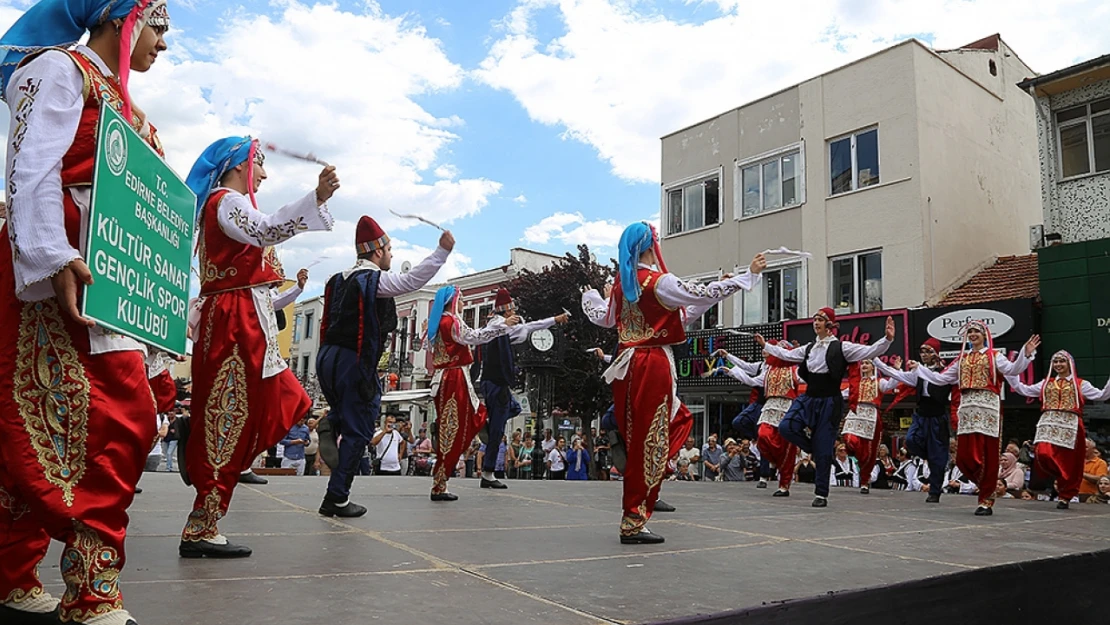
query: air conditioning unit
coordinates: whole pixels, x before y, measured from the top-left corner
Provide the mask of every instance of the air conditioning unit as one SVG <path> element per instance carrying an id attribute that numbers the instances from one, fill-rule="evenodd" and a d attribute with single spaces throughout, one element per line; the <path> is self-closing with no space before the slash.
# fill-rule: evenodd
<path id="1" fill-rule="evenodd" d="M 1029 240 L 1030 250 L 1034 251 L 1044 247 L 1044 228 L 1043 224 L 1031 226 L 1029 230 Z"/>

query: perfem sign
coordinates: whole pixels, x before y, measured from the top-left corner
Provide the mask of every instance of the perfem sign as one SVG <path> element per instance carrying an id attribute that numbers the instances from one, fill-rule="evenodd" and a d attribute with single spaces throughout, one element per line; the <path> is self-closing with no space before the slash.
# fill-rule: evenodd
<path id="1" fill-rule="evenodd" d="M 184 355 L 186 348 L 187 316 L 196 196 L 177 175 L 113 108 L 102 105 L 87 236 L 87 262 L 95 282 L 86 289 L 82 312 L 102 326 L 175 354 Z"/>

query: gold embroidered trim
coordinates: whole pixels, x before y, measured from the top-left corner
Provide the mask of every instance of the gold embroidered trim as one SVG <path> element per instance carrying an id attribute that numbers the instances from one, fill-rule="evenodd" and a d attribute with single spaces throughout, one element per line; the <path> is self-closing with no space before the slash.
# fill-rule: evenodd
<path id="1" fill-rule="evenodd" d="M 218 534 L 218 522 L 222 517 L 220 497 L 217 489 L 214 485 L 212 489 L 207 495 L 201 507 L 194 509 L 189 515 L 182 536 L 182 540 L 188 542 L 196 542 L 202 540 L 215 538 Z"/>
<path id="2" fill-rule="evenodd" d="M 77 519 L 73 520 L 75 534 L 73 540 L 62 553 L 61 572 L 67 588 L 62 600 L 62 606 L 70 605 L 93 598 L 101 602 L 94 610 L 68 610 L 63 608 L 60 612 L 62 620 L 85 622 L 96 616 L 122 609 L 122 600 L 118 588 L 118 580 L 122 563 L 117 550 L 104 544 L 97 532 Z"/>
<path id="3" fill-rule="evenodd" d="M 29 511 L 29 505 L 2 487 L 0 487 L 0 507 L 9 511 L 12 520 L 14 521 L 19 519 Z"/>
<path id="4" fill-rule="evenodd" d="M 661 483 L 665 472 L 669 447 L 668 441 L 670 409 L 670 398 L 668 397 L 656 410 L 645 438 L 644 447 L 644 462 L 645 482 L 648 492 Z"/>
<path id="5" fill-rule="evenodd" d="M 1073 380 L 1056 378 L 1044 381 L 1044 391 L 1043 410 L 1078 412 L 1079 408 L 1076 402 L 1077 394 Z"/>
<path id="6" fill-rule="evenodd" d="M 646 321 L 642 312 L 636 303 L 625 301 L 622 306 L 618 323 L 619 339 L 622 344 L 634 344 L 649 340 L 657 336 L 662 337 L 667 337 L 667 330 L 663 330 L 658 334 Z"/>
<path id="7" fill-rule="evenodd" d="M 994 364 L 987 354 L 978 352 L 965 353 L 960 364 L 960 389 L 986 389 L 990 388 L 992 368 Z"/>
<path id="8" fill-rule="evenodd" d="M 247 382 L 244 362 L 239 355 L 239 347 L 235 345 L 231 354 L 220 366 L 205 406 L 204 422 L 205 440 L 209 462 L 213 469 L 214 479 L 218 480 L 219 471 L 229 463 L 234 453 L 243 430 L 248 414 Z"/>
<path id="9" fill-rule="evenodd" d="M 14 588 L 3 601 L 0 601 L 0 604 L 17 604 L 25 602 L 43 594 L 43 589 L 41 585 L 33 587 L 29 590 L 25 590 L 21 588 Z M 37 567 L 36 569 L 36 580 L 37 578 Z"/>
<path id="10" fill-rule="evenodd" d="M 438 438 L 439 448 L 438 453 L 441 460 L 447 457 L 455 443 L 459 429 L 459 417 L 458 404 L 456 398 L 452 397 L 444 405 L 443 410 L 439 413 Z M 437 494 L 445 492 L 449 475 L 454 471 L 454 467 L 449 467 L 443 462 L 437 462 L 433 484 L 432 492 Z"/>
<path id="11" fill-rule="evenodd" d="M 84 474 L 90 385 L 75 348 L 58 312 L 55 299 L 24 304 L 21 317 L 14 381 L 14 395 L 39 463 L 43 468 L 46 481 L 61 490 L 64 504 L 73 506 L 75 488 Z"/>

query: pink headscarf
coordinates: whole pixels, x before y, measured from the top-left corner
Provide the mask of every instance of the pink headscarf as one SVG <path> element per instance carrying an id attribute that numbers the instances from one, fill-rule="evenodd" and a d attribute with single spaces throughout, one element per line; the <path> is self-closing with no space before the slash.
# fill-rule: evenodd
<path id="1" fill-rule="evenodd" d="M 1006 482 L 1007 489 L 1011 489 L 1020 490 L 1024 485 L 1025 478 L 1023 469 L 1019 465 L 1016 456 L 1009 452 L 1004 452 L 1000 460 L 1000 470 L 999 479 Z"/>

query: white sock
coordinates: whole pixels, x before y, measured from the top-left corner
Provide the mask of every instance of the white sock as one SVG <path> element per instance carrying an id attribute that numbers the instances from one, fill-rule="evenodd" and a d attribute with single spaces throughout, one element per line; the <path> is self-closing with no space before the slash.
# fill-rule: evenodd
<path id="1" fill-rule="evenodd" d="M 493 472 L 486 471 L 482 471 L 482 479 L 486 480 L 487 481 L 495 481 L 495 477 L 493 473 Z"/>
<path id="2" fill-rule="evenodd" d="M 111 611 L 105 614 L 100 615 L 85 621 L 86 625 L 126 625 L 127 621 L 133 618 L 126 610 L 121 609 Z"/>
<path id="3" fill-rule="evenodd" d="M 339 508 L 345 507 L 349 505 L 349 499 L 341 503 L 333 504 L 337 507 L 341 507 Z"/>
<path id="4" fill-rule="evenodd" d="M 219 534 L 213 538 L 207 539 L 203 539 L 207 542 L 216 545 L 227 545 L 229 541 L 226 537 L 221 534 Z"/>
<path id="5" fill-rule="evenodd" d="M 761 478 L 760 477 L 759 482 L 764 484 L 768 483 L 768 479 L 766 478 Z"/>
<path id="6" fill-rule="evenodd" d="M 252 469 L 248 469 L 246 470 L 241 472 L 241 475 L 245 475 L 253 472 L 253 470 Z"/>
<path id="7" fill-rule="evenodd" d="M 827 496 L 816 495 L 815 497 L 818 499 L 822 499 L 823 500 L 827 499 Z"/>
<path id="8" fill-rule="evenodd" d="M 53 611 L 59 605 L 59 600 L 55 598 L 44 590 L 41 590 L 19 602 L 3 603 L 2 605 L 11 609 L 34 614 L 45 614 Z"/>

